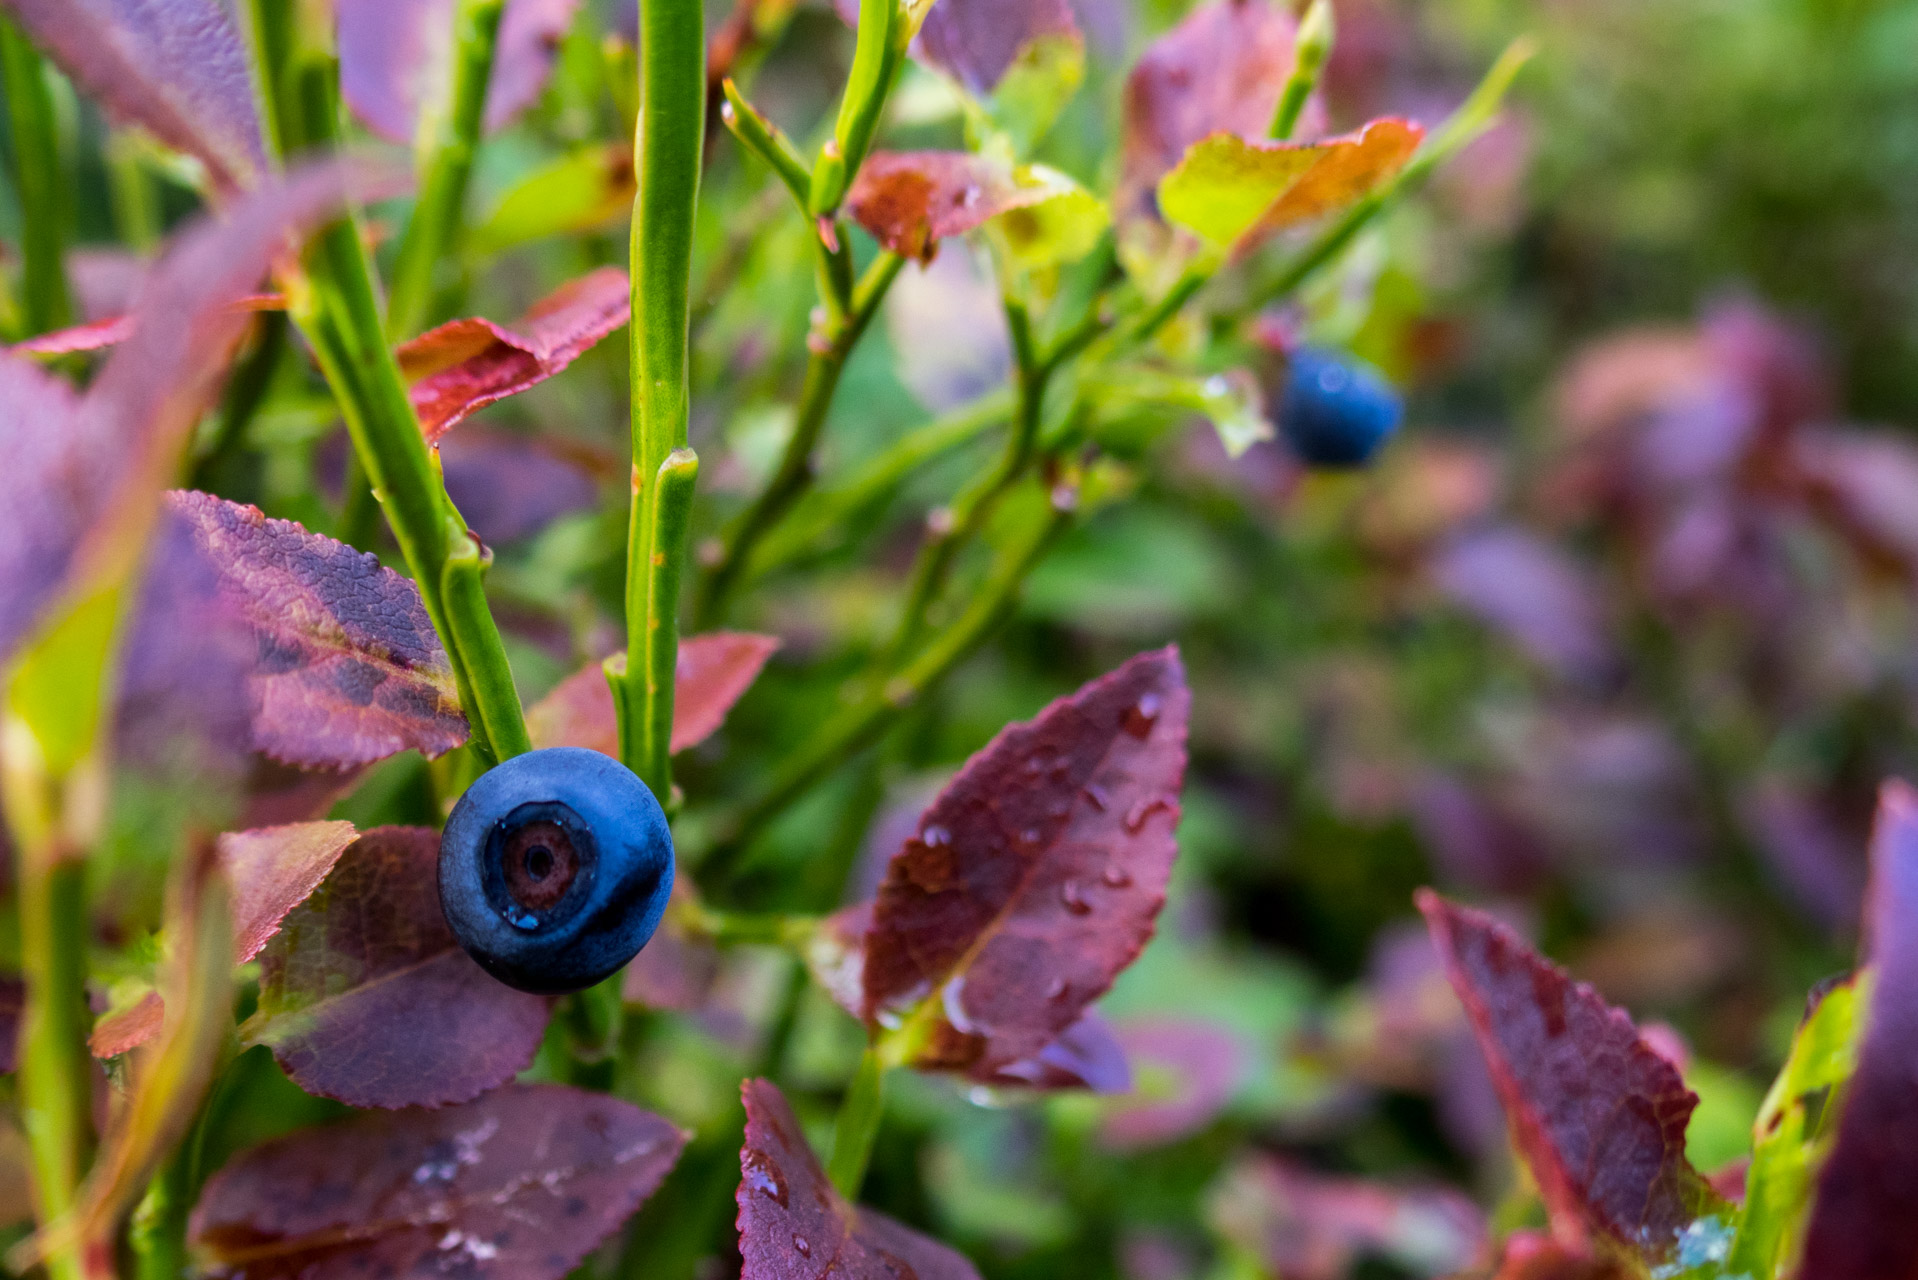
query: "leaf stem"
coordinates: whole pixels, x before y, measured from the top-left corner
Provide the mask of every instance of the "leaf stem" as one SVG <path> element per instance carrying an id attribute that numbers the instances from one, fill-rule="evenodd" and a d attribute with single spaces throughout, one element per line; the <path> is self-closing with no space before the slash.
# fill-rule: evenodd
<path id="1" fill-rule="evenodd" d="M 677 806 L 672 795 L 670 754 L 678 647 L 677 605 L 690 533 L 692 504 L 698 470 L 698 457 L 689 447 L 669 453 L 655 477 L 649 516 L 651 553 L 645 596 L 649 603 L 642 643 L 643 665 L 639 674 L 628 669 L 623 684 L 628 696 L 639 693 L 638 716 L 621 717 L 622 733 L 637 734 L 638 741 L 621 740 L 622 757 L 639 763 L 630 766 L 670 810 Z"/>
<path id="2" fill-rule="evenodd" d="M 533 750 L 523 717 L 517 713 L 521 705 L 498 629 L 493 626 L 484 591 L 483 578 L 493 556 L 455 514 L 447 514 L 447 550 L 442 567 L 441 602 L 453 646 L 467 658 L 476 715 L 485 720 L 484 740 L 491 744 L 497 757 L 503 760 Z"/>
<path id="3" fill-rule="evenodd" d="M 854 57 L 842 95 L 833 137 L 824 144 L 812 175 L 807 209 L 817 218 L 830 216 L 837 210 L 870 147 L 903 53 L 904 42 L 898 38 L 901 17 L 899 0 L 860 0 Z"/>
<path id="4" fill-rule="evenodd" d="M 1335 35 L 1334 18 L 1330 0 L 1312 0 L 1296 32 L 1293 66 L 1276 105 L 1268 136 L 1277 141 L 1289 140 L 1331 54 Z"/>
<path id="5" fill-rule="evenodd" d="M 721 84 L 724 100 L 720 109 L 723 123 L 740 143 L 768 164 L 786 187 L 803 214 L 809 214 L 808 202 L 812 178 L 806 163 L 783 132 L 773 125 L 744 98 L 729 76 Z"/>
<path id="6" fill-rule="evenodd" d="M 833 1145 L 827 1168 L 832 1185 L 849 1201 L 856 1203 L 884 1111 L 884 1087 L 887 1065 L 877 1045 L 869 1045 L 863 1053 L 835 1121 Z"/>
<path id="7" fill-rule="evenodd" d="M 485 108 L 504 0 L 459 0 L 455 9 L 450 100 L 439 112 L 433 145 L 424 160 L 420 195 L 403 234 L 397 254 L 386 325 L 388 336 L 397 341 L 418 332 L 428 318 L 436 266 L 459 248 L 468 185 L 484 122 Z"/>
<path id="8" fill-rule="evenodd" d="M 669 737 L 674 695 L 673 670 L 668 664 L 662 681 L 656 663 L 676 656 L 678 593 L 696 458 L 667 463 L 687 442 L 688 412 L 689 297 L 694 225 L 701 169 L 706 82 L 703 14 L 698 0 L 640 0 L 641 94 L 636 143 L 638 185 L 631 231 L 631 354 L 633 492 L 629 515 L 626 585 L 627 653 L 646 655 L 646 662 L 612 681 L 624 763 L 653 787 L 663 803 L 670 799 Z M 676 494 L 657 504 L 647 482 L 656 487 L 672 482 Z M 671 546 L 658 539 L 665 532 L 678 538 Z"/>
<path id="9" fill-rule="evenodd" d="M 6 102 L 13 139 L 13 177 L 22 212 L 21 247 L 27 336 L 62 327 L 71 322 L 72 306 L 62 261 L 70 231 L 69 200 L 70 183 L 64 171 L 54 105 L 42 56 L 11 21 L 0 17 L 0 77 L 4 77 Z"/>
<path id="10" fill-rule="evenodd" d="M 734 525 L 715 563 L 703 582 L 695 615 L 701 628 L 717 625 L 759 542 L 807 490 L 814 479 L 813 454 L 825 424 L 844 365 L 905 262 L 899 255 L 882 251 L 851 292 L 851 306 L 843 320 L 831 323 L 824 347 L 815 350 L 809 358 L 793 430 L 771 480 Z"/>

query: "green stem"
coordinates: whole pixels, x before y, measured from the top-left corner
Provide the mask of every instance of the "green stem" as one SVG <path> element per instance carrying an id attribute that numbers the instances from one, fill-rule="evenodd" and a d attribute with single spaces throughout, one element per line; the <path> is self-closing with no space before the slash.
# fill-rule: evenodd
<path id="1" fill-rule="evenodd" d="M 669 810 L 673 808 L 670 746 L 673 723 L 678 644 L 677 608 L 691 525 L 691 513 L 699 460 L 689 447 L 670 453 L 656 474 L 649 516 L 651 555 L 642 598 L 649 602 L 640 651 L 645 656 L 639 672 L 626 670 L 624 684 L 629 696 L 638 693 L 639 715 L 621 719 L 622 734 L 632 735 L 637 727 L 637 741 L 621 740 L 622 756 Z M 629 577 L 628 604 L 636 597 Z"/>
<path id="2" fill-rule="evenodd" d="M 27 336 L 62 327 L 71 322 L 72 308 L 62 261 L 69 234 L 70 183 L 64 171 L 55 110 L 44 63 L 36 49 L 9 19 L 0 18 L 0 74 L 4 79 L 13 146 L 13 176 L 23 217 L 21 245 Z"/>
<path id="3" fill-rule="evenodd" d="M 28 993 L 20 1027 L 18 1079 L 20 1110 L 29 1146 L 38 1219 L 43 1225 L 62 1218 L 74 1207 L 92 1144 L 91 1113 L 92 1062 L 86 1042 L 91 1020 L 87 1004 L 85 947 L 90 928 L 85 899 L 83 861 L 54 856 L 45 848 L 24 851 L 17 864 L 21 963 Z M 89 1274 L 83 1243 L 50 1254 L 45 1263 L 52 1280 L 80 1280 Z"/>
<path id="4" fill-rule="evenodd" d="M 459 0 L 455 11 L 450 100 L 439 114 L 434 142 L 424 161 L 421 192 L 398 248 L 387 319 L 387 334 L 396 341 L 420 330 L 428 316 L 437 265 L 458 250 L 468 186 L 483 127 L 487 94 L 504 0 Z"/>
<path id="5" fill-rule="evenodd" d="M 125 131 L 116 131 L 109 138 L 103 150 L 116 229 L 124 242 L 139 253 L 150 254 L 158 247 L 162 232 L 162 217 L 154 181 L 142 159 L 140 146 L 134 137 Z"/>
<path id="6" fill-rule="evenodd" d="M 905 261 L 898 255 L 882 251 L 852 294 L 852 305 L 844 320 L 832 325 L 826 345 L 810 356 L 794 426 L 779 464 L 765 488 L 736 522 L 718 560 L 703 582 L 695 617 L 702 628 L 718 624 L 759 542 L 811 485 L 814 475 L 813 453 L 824 427 L 845 363 Z"/>
<path id="7" fill-rule="evenodd" d="M 836 1118 L 832 1151 L 828 1163 L 828 1175 L 835 1188 L 849 1201 L 857 1200 L 884 1111 L 884 1088 L 886 1064 L 876 1046 L 869 1045 L 863 1054 Z"/>
<path id="8" fill-rule="evenodd" d="M 751 582 L 801 558 L 836 532 L 844 531 L 855 516 L 895 490 L 910 474 L 933 459 L 972 440 L 1007 418 L 1013 408 L 1013 396 L 1003 388 L 912 430 L 848 475 L 842 485 L 805 496 L 793 511 L 791 517 L 762 541 L 743 574 Z"/>
<path id="9" fill-rule="evenodd" d="M 854 57 L 842 97 L 833 136 L 824 146 L 812 173 L 808 207 L 814 217 L 828 217 L 838 209 L 871 144 L 903 52 L 903 41 L 899 40 L 900 8 L 899 0 L 860 0 Z"/>
<path id="10" fill-rule="evenodd" d="M 626 605 L 628 654 L 647 654 L 647 662 L 613 682 L 623 761 L 668 801 L 670 780 L 668 746 L 674 693 L 671 667 L 661 680 L 653 665 L 660 655 L 677 652 L 677 594 L 684 551 L 684 526 L 680 523 L 680 546 L 656 545 L 659 518 L 685 519 L 669 505 L 657 507 L 645 481 L 685 478 L 683 500 L 689 504 L 696 460 L 667 469 L 668 458 L 686 445 L 688 420 L 689 295 L 694 225 L 702 160 L 705 69 L 702 8 L 696 0 L 640 0 L 641 96 L 636 145 L 638 184 L 631 234 L 632 468 L 634 487 L 629 517 Z"/>
<path id="11" fill-rule="evenodd" d="M 493 620 L 481 599 L 465 600 L 456 634 L 443 600 L 443 579 L 452 545 L 447 530 L 465 527 L 447 496 L 385 334 L 374 272 L 357 215 L 334 224 L 315 238 L 306 256 L 306 287 L 293 289 L 288 312 L 305 334 L 338 401 L 359 462 L 389 522 L 430 617 L 446 649 L 462 707 L 467 711 L 476 749 L 486 761 L 496 761 L 526 739 L 521 711 Z M 275 137 L 287 148 L 335 149 L 338 139 L 337 69 L 326 24 L 314 20 L 289 31 L 283 6 L 271 0 L 248 0 L 256 57 L 288 59 L 287 66 L 264 61 L 260 81 L 274 90 L 268 117 Z"/>
<path id="12" fill-rule="evenodd" d="M 191 1273 L 185 1243 L 193 1193 L 192 1182 L 193 1142 L 183 1142 L 150 1181 L 146 1193 L 133 1216 L 127 1236 L 135 1261 L 135 1280 L 175 1280 Z"/>
<path id="13" fill-rule="evenodd" d="M 812 737 L 791 754 L 766 791 L 731 819 L 719 821 L 701 870 L 706 881 L 724 877 L 734 870 L 747 842 L 770 820 L 820 778 L 881 736 L 922 694 L 980 646 L 1012 612 L 1024 582 L 1060 532 L 1070 523 L 1077 505 L 1077 488 L 1062 483 L 1051 492 L 1048 516 L 1003 552 L 995 569 L 957 620 L 922 647 L 914 659 L 877 690 L 828 720 Z"/>
<path id="14" fill-rule="evenodd" d="M 767 163 L 785 186 L 803 213 L 808 213 L 808 201 L 812 177 L 803 159 L 783 132 L 773 125 L 746 100 L 730 77 L 722 82 L 723 102 L 721 108 L 721 120 L 740 143 Z"/>
<path id="15" fill-rule="evenodd" d="M 492 555 L 455 515 L 447 515 L 447 550 L 442 567 L 441 604 L 450 633 L 451 645 L 467 659 L 476 715 L 485 721 L 484 739 L 503 760 L 533 750 L 520 710 L 521 705 L 501 639 L 486 603 L 483 580 Z"/>
<path id="16" fill-rule="evenodd" d="M 1334 21 L 1330 0 L 1313 0 L 1295 35 L 1293 66 L 1279 98 L 1269 130 L 1269 137 L 1278 141 L 1288 141 L 1331 53 L 1335 34 Z"/>

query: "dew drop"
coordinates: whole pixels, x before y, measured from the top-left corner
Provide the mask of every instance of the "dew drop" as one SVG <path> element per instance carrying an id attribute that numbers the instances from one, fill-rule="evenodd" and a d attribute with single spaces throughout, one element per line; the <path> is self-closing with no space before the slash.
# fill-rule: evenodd
<path id="1" fill-rule="evenodd" d="M 1026 759 L 1023 764 L 1023 769 L 1028 776 L 1036 777 L 1046 772 L 1048 765 L 1046 757 L 1042 754 L 1034 754 Z"/>
<path id="2" fill-rule="evenodd" d="M 1075 880 L 1066 880 L 1061 887 L 1061 899 L 1068 912 L 1075 915 L 1085 915 L 1091 912 L 1093 906 L 1086 898 L 1082 887 Z"/>
<path id="3" fill-rule="evenodd" d="M 1107 865 L 1102 874 L 1102 878 L 1105 884 L 1113 888 L 1118 889 L 1129 887 L 1132 883 L 1132 876 L 1124 869 L 1115 863 Z"/>
<path id="4" fill-rule="evenodd" d="M 788 1206 L 788 1191 L 784 1181 L 776 1170 L 762 1158 L 755 1155 L 745 1162 L 743 1170 L 744 1180 L 749 1187 L 773 1200 L 783 1209 Z"/>
<path id="5" fill-rule="evenodd" d="M 944 827 L 937 825 L 930 825 L 923 830 L 919 837 L 921 843 L 929 848 L 938 848 L 947 846 L 950 842 L 950 832 Z"/>
<path id="6" fill-rule="evenodd" d="M 965 977 L 961 974 L 951 979 L 942 989 L 942 1005 L 946 1019 L 954 1029 L 963 1035 L 976 1034 L 979 1029 L 969 1016 L 963 1004 Z"/>
<path id="7" fill-rule="evenodd" d="M 794 1234 L 792 1238 L 793 1248 L 803 1257 L 809 1257 L 811 1250 L 810 1243 L 802 1235 Z"/>
<path id="8" fill-rule="evenodd" d="M 1136 704 L 1124 713 L 1123 728 L 1135 738 L 1143 739 L 1148 736 L 1162 710 L 1162 701 L 1158 694 L 1151 693 L 1143 694 Z"/>
<path id="9" fill-rule="evenodd" d="M 1072 806 L 1071 799 L 1064 797 L 1057 797 L 1047 804 L 1047 815 L 1053 818 L 1062 818 L 1069 814 Z"/>
<path id="10" fill-rule="evenodd" d="M 1021 843 L 1028 846 L 1038 846 L 1042 841 L 1042 832 L 1036 828 L 1026 828 L 1021 831 L 1019 838 Z"/>
<path id="11" fill-rule="evenodd" d="M 1086 797 L 1099 811 L 1104 812 L 1109 808 L 1110 800 L 1108 793 L 1100 785 L 1089 783 L 1083 789 L 1083 793 Z"/>
<path id="12" fill-rule="evenodd" d="M 1058 1001 L 1064 999 L 1070 989 L 1070 985 L 1064 978 L 1055 978 L 1048 985 L 1045 996 L 1048 1001 Z"/>
<path id="13" fill-rule="evenodd" d="M 1136 833 L 1142 828 L 1153 813 L 1163 807 L 1164 802 L 1159 798 L 1138 801 L 1129 808 L 1123 819 L 1123 824 L 1127 832 Z"/>

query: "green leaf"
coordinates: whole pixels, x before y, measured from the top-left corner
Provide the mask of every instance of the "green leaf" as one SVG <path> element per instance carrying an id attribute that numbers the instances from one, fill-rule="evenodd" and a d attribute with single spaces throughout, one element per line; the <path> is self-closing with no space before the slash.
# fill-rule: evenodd
<path id="1" fill-rule="evenodd" d="M 530 241 L 597 228 L 630 211 L 635 191 L 632 147 L 622 142 L 579 149 L 531 173 L 508 191 L 488 217 L 472 231 L 471 247 L 475 254 L 490 254 Z"/>
<path id="2" fill-rule="evenodd" d="M 1726 1274 L 1771 1277 L 1797 1252 L 1797 1237 L 1807 1207 L 1828 1118 L 1836 1113 L 1831 1092 L 1848 1079 L 1856 1064 L 1857 1045 L 1870 983 L 1869 973 L 1830 989 L 1796 1032 L 1788 1060 L 1764 1100 L 1755 1123 L 1753 1160 L 1747 1176 L 1744 1210 L 1725 1266 Z"/>
<path id="3" fill-rule="evenodd" d="M 1093 249 L 1111 221 L 1106 203 L 1061 172 L 1038 164 L 1020 167 L 1014 181 L 1022 188 L 1043 187 L 1046 191 L 1036 202 L 1007 210 L 987 224 L 988 234 L 994 237 L 1009 262 L 1022 271 L 1038 271 L 1075 262 Z"/>

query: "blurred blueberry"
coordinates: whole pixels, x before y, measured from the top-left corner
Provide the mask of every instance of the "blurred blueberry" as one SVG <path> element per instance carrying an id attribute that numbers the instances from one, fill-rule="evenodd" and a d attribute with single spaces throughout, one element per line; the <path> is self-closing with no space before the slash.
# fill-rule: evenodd
<path id="1" fill-rule="evenodd" d="M 1290 445 L 1304 462 L 1319 467 L 1358 467 L 1367 464 L 1400 424 L 1403 406 L 1399 395 L 1376 369 L 1348 354 L 1321 348 L 1301 347 L 1292 352 L 1279 410 L 1279 425 Z"/>

